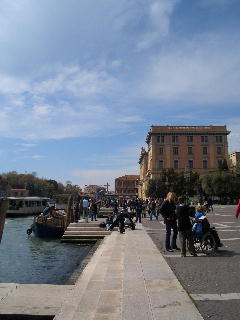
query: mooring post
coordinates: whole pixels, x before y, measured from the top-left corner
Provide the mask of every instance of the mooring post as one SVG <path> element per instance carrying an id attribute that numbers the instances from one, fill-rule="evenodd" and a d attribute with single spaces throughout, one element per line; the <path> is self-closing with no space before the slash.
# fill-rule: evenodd
<path id="1" fill-rule="evenodd" d="M 3 199 L 5 198 L 1 199 L 0 200 L 0 244 L 1 242 L 4 226 L 6 216 L 6 212 L 8 207 L 8 199 Z"/>

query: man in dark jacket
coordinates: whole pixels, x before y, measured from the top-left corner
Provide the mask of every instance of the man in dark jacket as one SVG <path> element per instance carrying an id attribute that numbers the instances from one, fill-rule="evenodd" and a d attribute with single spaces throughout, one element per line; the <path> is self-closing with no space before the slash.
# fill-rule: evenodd
<path id="1" fill-rule="evenodd" d="M 195 210 L 194 210 L 190 207 L 185 204 L 185 198 L 182 196 L 178 198 L 178 205 L 176 208 L 176 212 L 177 220 L 179 235 L 181 246 L 181 255 L 182 257 L 186 257 L 186 242 L 188 239 L 188 248 L 192 256 L 197 256 L 194 245 L 193 238 L 192 229 L 192 225 L 190 220 L 190 216 L 194 217 L 194 214 Z"/>
<path id="2" fill-rule="evenodd" d="M 175 209 L 176 211 L 175 198 L 175 194 L 171 192 L 169 192 L 166 198 L 161 205 L 160 210 L 160 214 L 163 216 L 165 225 L 166 225 L 166 234 L 165 245 L 166 251 L 173 252 L 173 249 L 177 250 L 181 250 L 177 247 L 176 241 L 178 232 L 176 220 L 176 216 Z M 170 247 L 171 230 L 173 230 L 173 233 L 171 242 L 171 246 Z"/>

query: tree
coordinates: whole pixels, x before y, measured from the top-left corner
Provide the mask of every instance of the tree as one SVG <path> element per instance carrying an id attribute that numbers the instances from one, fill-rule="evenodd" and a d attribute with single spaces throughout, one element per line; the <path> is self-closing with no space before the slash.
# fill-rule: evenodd
<path id="1" fill-rule="evenodd" d="M 185 176 L 183 172 L 178 173 L 173 170 L 175 169 L 169 169 L 163 171 L 159 178 L 149 180 L 147 189 L 146 194 L 147 197 L 151 197 L 156 198 L 165 197 L 168 192 L 174 192 L 177 196 L 185 194 L 189 196 L 193 196 L 198 193 L 199 185 L 199 174 L 195 172 L 190 171 L 187 177 Z"/>
<path id="2" fill-rule="evenodd" d="M 219 167 L 219 171 L 228 171 L 229 169 L 228 164 L 226 159 L 222 159 L 224 160 L 220 162 Z"/>
<path id="3" fill-rule="evenodd" d="M 228 197 L 232 199 L 238 197 L 240 192 L 240 176 L 233 172 L 225 171 L 218 171 L 205 176 L 201 179 L 201 180 L 203 191 L 208 195 L 221 197 L 219 198 L 221 199 L 225 197 Z"/>

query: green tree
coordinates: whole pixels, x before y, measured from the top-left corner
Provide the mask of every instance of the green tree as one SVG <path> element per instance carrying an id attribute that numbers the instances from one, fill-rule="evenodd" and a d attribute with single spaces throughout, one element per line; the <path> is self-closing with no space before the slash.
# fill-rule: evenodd
<path id="1" fill-rule="evenodd" d="M 224 160 L 220 162 L 219 167 L 219 171 L 228 171 L 229 169 L 228 164 L 226 159 L 222 159 Z"/>

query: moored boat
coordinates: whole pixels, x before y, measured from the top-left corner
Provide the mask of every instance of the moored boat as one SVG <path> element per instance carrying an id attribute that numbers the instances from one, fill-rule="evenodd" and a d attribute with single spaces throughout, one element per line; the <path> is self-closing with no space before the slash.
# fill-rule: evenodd
<path id="1" fill-rule="evenodd" d="M 6 212 L 7 217 L 16 217 L 23 216 L 40 214 L 44 209 L 47 205 L 50 200 L 50 198 L 44 197 L 7 197 L 9 205 L 8 204 L 7 214 Z"/>
<path id="2" fill-rule="evenodd" d="M 46 212 L 46 208 L 43 212 L 43 213 L 38 216 L 34 218 L 33 224 L 31 225 L 30 229 L 27 230 L 27 234 L 29 234 L 29 235 L 33 232 L 35 236 L 42 238 L 61 238 L 66 228 L 67 220 L 66 212 L 63 210 L 56 210 L 55 208 L 51 207 L 50 209 L 49 207 L 49 212 Z"/>

